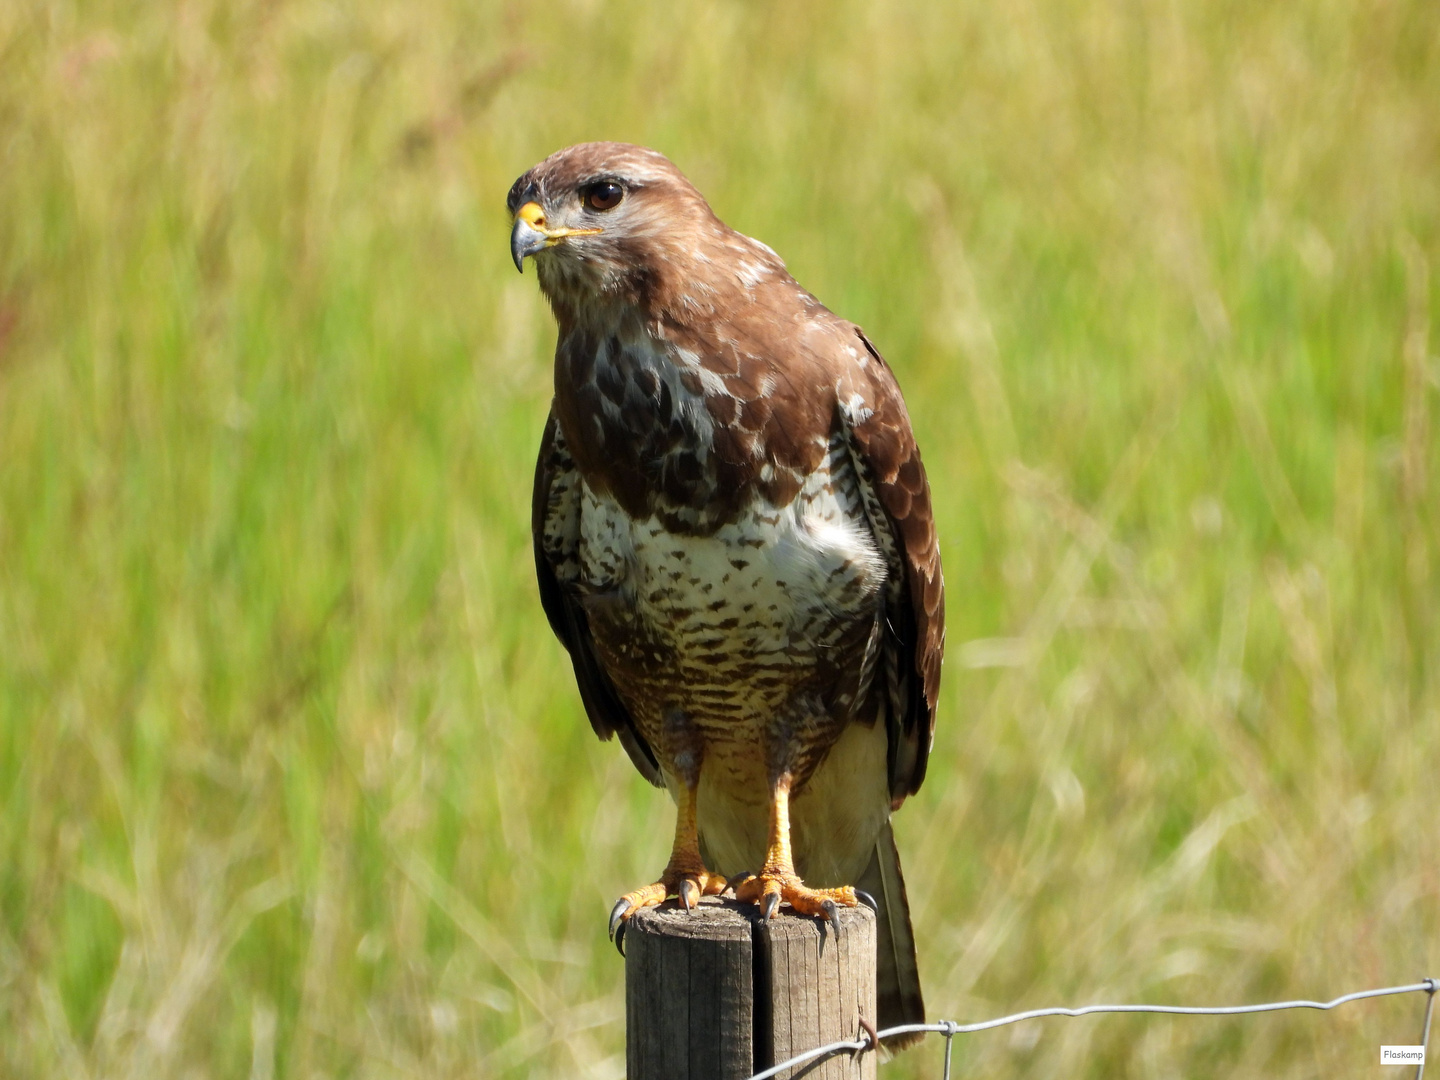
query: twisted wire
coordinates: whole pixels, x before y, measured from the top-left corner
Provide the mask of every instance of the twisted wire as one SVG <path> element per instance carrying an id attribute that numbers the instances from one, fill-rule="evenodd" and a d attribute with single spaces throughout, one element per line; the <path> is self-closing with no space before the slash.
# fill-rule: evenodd
<path id="1" fill-rule="evenodd" d="M 1427 978 L 1418 983 L 1352 992 L 1326 1002 L 1299 1000 L 1236 1006 L 1199 1007 L 1137 1004 L 1100 1004 L 1073 1008 L 1054 1007 L 1030 1010 L 976 1023 L 962 1024 L 948 1020 L 930 1024 L 899 1025 L 879 1031 L 878 1038 L 882 1040 L 895 1035 L 928 1032 L 942 1033 L 946 1039 L 944 1077 L 949 1080 L 954 1035 L 980 1032 L 1019 1022 L 1051 1016 L 1077 1017 L 1100 1013 L 1141 1013 L 1191 1015 L 1241 1015 L 1295 1009 L 1329 1010 L 1356 1000 L 1424 991 L 1428 996 L 1421 1045 L 1427 1045 L 1435 995 L 1440 986 L 1436 978 Z M 751 1076 L 748 1080 L 768 1080 L 791 1068 L 840 1052 L 858 1053 L 875 1048 L 867 1031 L 860 1038 L 830 1043 L 805 1052 Z M 1418 1065 L 1415 1080 L 1423 1080 L 1424 1062 Z"/>

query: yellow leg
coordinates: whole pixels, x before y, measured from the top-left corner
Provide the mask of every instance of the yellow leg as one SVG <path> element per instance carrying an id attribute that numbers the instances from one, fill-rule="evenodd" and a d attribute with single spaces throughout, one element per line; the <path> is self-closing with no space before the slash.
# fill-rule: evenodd
<path id="1" fill-rule="evenodd" d="M 790 904 L 794 910 L 803 914 L 827 917 L 839 933 L 838 906 L 856 906 L 859 901 L 855 890 L 849 886 L 815 889 L 805 886 L 794 868 L 790 839 L 789 797 L 792 778 L 785 772 L 776 783 L 771 800 L 768 850 L 764 867 L 759 875 L 746 878 L 735 886 L 736 900 L 759 903 L 765 918 L 772 918 L 782 901 Z"/>
<path id="2" fill-rule="evenodd" d="M 700 855 L 696 817 L 696 787 L 692 785 L 682 789 L 679 801 L 674 842 L 669 862 L 658 881 L 628 893 L 617 901 L 612 910 L 609 927 L 612 940 L 616 937 L 617 929 L 637 911 L 643 908 L 660 904 L 669 896 L 676 895 L 687 910 L 694 910 L 701 896 L 719 894 L 727 885 L 725 877 L 708 871 Z"/>

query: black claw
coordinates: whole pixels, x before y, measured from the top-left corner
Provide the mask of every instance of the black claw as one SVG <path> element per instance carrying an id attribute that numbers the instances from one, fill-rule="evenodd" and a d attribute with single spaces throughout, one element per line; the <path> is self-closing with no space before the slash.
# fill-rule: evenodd
<path id="1" fill-rule="evenodd" d="M 693 881 L 687 879 L 681 881 L 677 890 L 679 899 L 688 912 L 694 913 L 698 906 L 699 898 L 699 890 L 697 884 Z"/>
<path id="2" fill-rule="evenodd" d="M 822 907 L 830 924 L 833 927 L 837 941 L 841 935 L 841 927 L 838 914 L 838 906 L 834 900 L 828 898 L 822 901 Z"/>
<path id="3" fill-rule="evenodd" d="M 855 892 L 858 899 L 878 915 L 878 904 L 872 895 L 862 890 L 856 889 Z"/>
<path id="4" fill-rule="evenodd" d="M 768 920 L 773 918 L 780 904 L 780 895 L 777 893 L 769 893 L 764 895 L 761 901 L 761 907 L 762 917 Z"/>
<path id="5" fill-rule="evenodd" d="M 628 926 L 628 921 L 622 921 L 617 927 L 613 937 L 613 940 L 622 958 L 626 956 L 624 945 L 624 941 Z"/>
<path id="6" fill-rule="evenodd" d="M 631 902 L 623 896 L 613 907 L 609 919 L 608 930 L 611 941 L 616 940 L 617 930 L 624 925 L 624 918 L 632 908 Z"/>

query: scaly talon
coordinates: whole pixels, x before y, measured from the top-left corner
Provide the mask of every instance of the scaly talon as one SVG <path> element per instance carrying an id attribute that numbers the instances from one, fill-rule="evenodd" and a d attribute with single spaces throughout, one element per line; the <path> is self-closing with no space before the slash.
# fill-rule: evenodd
<path id="1" fill-rule="evenodd" d="M 610 935 L 619 948 L 626 922 L 639 910 L 661 904 L 668 896 L 676 896 L 687 911 L 694 912 L 701 897 L 720 893 L 727 885 L 726 878 L 707 870 L 700 855 L 695 820 L 695 790 L 692 784 L 682 792 L 679 802 L 675 841 L 669 863 L 658 881 L 626 894 L 618 900 L 612 909 L 609 922 Z"/>
<path id="2" fill-rule="evenodd" d="M 878 904 L 872 895 L 862 890 L 855 889 L 855 894 L 858 900 L 878 915 Z"/>
<path id="3" fill-rule="evenodd" d="M 740 890 L 749 882 L 755 879 L 756 875 L 749 873 L 745 873 L 729 880 L 728 888 L 732 896 L 738 899 Z"/>
<path id="4" fill-rule="evenodd" d="M 827 917 L 830 924 L 833 928 L 837 941 L 841 935 L 841 927 L 838 914 L 838 906 L 833 899 L 827 897 L 821 903 L 822 909 Z"/>
<path id="5" fill-rule="evenodd" d="M 612 941 L 616 940 L 617 931 L 623 927 L 624 921 L 631 912 L 633 905 L 628 897 L 621 897 L 612 908 L 608 925 L 609 936 Z"/>
<path id="6" fill-rule="evenodd" d="M 615 929 L 612 940 L 623 959 L 626 955 L 624 945 L 624 939 L 628 922 L 621 921 Z"/>
<path id="7" fill-rule="evenodd" d="M 764 867 L 759 875 L 749 875 L 737 880 L 734 892 L 738 902 L 759 904 L 763 919 L 771 919 L 782 902 L 788 903 L 797 913 L 825 918 L 839 936 L 841 932 L 838 910 L 840 906 L 854 907 L 859 903 L 856 890 L 850 886 L 816 889 L 807 887 L 795 871 L 790 847 L 789 800 L 791 777 L 783 773 L 773 787 L 770 811 L 770 836 Z M 867 896 L 870 906 L 875 907 L 873 899 Z"/>
<path id="8" fill-rule="evenodd" d="M 736 899 L 743 903 L 756 903 L 763 918 L 771 919 L 782 902 L 787 903 L 799 914 L 823 917 L 840 934 L 838 908 L 856 906 L 860 901 L 855 890 L 849 886 L 833 888 L 813 889 L 806 886 L 797 874 L 767 870 L 760 875 L 743 879 L 735 888 Z"/>
<path id="9" fill-rule="evenodd" d="M 628 893 L 617 901 L 612 909 L 609 922 L 610 937 L 614 940 L 619 930 L 639 910 L 661 904 L 668 896 L 676 896 L 681 906 L 692 913 L 696 910 L 701 897 L 720 893 L 726 886 L 726 879 L 699 866 L 697 858 L 697 869 L 681 870 L 672 865 L 663 872 L 659 881 Z"/>

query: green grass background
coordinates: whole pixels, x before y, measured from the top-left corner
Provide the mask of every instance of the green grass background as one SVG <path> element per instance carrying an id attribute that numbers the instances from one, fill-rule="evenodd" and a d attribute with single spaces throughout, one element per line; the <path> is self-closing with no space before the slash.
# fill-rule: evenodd
<path id="1" fill-rule="evenodd" d="M 0 1076 L 77 1078 L 622 1076 L 622 966 L 602 932 L 608 903 L 664 864 L 673 811 L 613 746 L 595 742 L 532 585 L 527 511 L 533 457 L 549 396 L 553 326 L 533 280 L 510 265 L 503 197 L 514 176 L 558 146 L 593 137 L 642 141 L 673 156 L 730 224 L 776 247 L 799 279 L 878 342 L 906 389 L 935 492 L 949 591 L 949 654 L 929 782 L 897 818 L 931 1015 L 969 1021 L 1025 1007 L 1119 999 L 1195 1004 L 1314 997 L 1440 975 L 1440 349 L 1440 7 L 1428 0 L 985 2 L 615 3 L 8 0 L 0 25 Z M 1419 996 L 1311 1013 L 1231 1020 L 1112 1017 L 1038 1022 L 957 1042 L 960 1076 L 1366 1076 L 1378 1069 L 1378 1045 L 1418 1039 Z M 885 1068 L 890 1077 L 939 1075 L 935 1042 Z"/>

